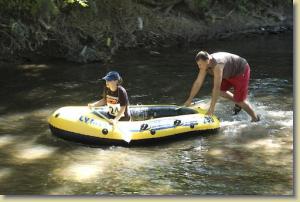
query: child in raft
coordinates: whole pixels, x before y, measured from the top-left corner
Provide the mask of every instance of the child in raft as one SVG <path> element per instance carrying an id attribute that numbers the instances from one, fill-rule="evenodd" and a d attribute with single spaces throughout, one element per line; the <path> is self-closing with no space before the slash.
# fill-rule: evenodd
<path id="1" fill-rule="evenodd" d="M 127 93 L 124 87 L 122 86 L 121 85 L 123 80 L 122 79 L 119 73 L 115 71 L 109 71 L 106 76 L 102 78 L 102 79 L 106 81 L 106 86 L 103 93 L 103 98 L 100 100 L 93 103 L 89 103 L 88 106 L 90 108 L 102 106 L 106 105 L 110 108 L 109 109 L 107 114 L 105 114 L 109 119 L 111 124 L 115 125 L 118 121 L 128 121 L 131 119 L 130 114 L 128 109 L 129 103 L 129 101 Z"/>

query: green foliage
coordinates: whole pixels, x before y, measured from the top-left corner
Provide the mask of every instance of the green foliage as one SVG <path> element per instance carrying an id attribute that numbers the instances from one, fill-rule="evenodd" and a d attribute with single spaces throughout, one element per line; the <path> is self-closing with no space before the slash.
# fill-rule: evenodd
<path id="1" fill-rule="evenodd" d="M 37 17 L 46 16 L 44 15 L 53 16 L 58 15 L 59 11 L 57 7 L 53 1 L 54 0 L 36 0 L 36 3 L 32 5 L 30 12 L 32 16 Z"/>
<path id="2" fill-rule="evenodd" d="M 209 8 L 211 1 L 212 0 L 192 0 L 194 1 L 194 5 L 199 9 L 201 10 L 205 10 Z"/>
<path id="3" fill-rule="evenodd" d="M 8 1 L 4 0 L 0 0 L 0 15 L 6 15 L 18 17 L 32 18 L 38 17 L 44 13 L 44 12 L 48 14 L 49 15 L 55 15 L 59 13 L 58 5 L 61 4 L 77 4 L 81 6 L 82 7 L 87 7 L 88 5 L 88 0 L 10 0 Z"/>
<path id="4" fill-rule="evenodd" d="M 88 0 L 64 0 L 68 3 L 72 3 L 70 4 L 77 3 L 79 4 L 83 7 L 87 7 L 88 5 Z"/>
<path id="5" fill-rule="evenodd" d="M 2 15 L 5 14 L 14 14 L 21 15 L 26 13 L 30 13 L 32 6 L 36 4 L 36 0 L 29 0 L 25 1 L 19 0 L 12 0 L 8 1 L 0 0 L 0 10 Z"/>
<path id="6" fill-rule="evenodd" d="M 113 53 L 121 47 L 133 47 L 142 44 L 146 46 L 150 46 L 164 43 L 165 39 L 169 38 L 177 42 L 178 38 L 189 42 L 197 40 L 199 36 L 204 35 L 210 31 L 212 35 L 225 30 L 233 30 L 232 24 L 238 25 L 243 23 L 243 19 L 236 22 L 231 22 L 235 16 L 248 17 L 254 16 L 265 18 L 267 11 L 277 8 L 291 7 L 294 1 L 290 0 L 181 0 L 168 0 L 164 1 L 158 0 L 0 0 L 0 48 L 0 53 L 8 53 L 12 54 L 19 51 L 28 50 L 34 51 L 46 43 L 53 43 L 60 48 L 60 54 L 65 54 L 76 59 L 78 54 L 82 52 L 84 46 L 88 49 L 109 51 L 105 54 Z M 138 16 L 143 20 L 144 30 L 138 30 Z M 205 26 L 206 22 L 213 22 L 215 27 L 210 29 Z"/>
<path id="7" fill-rule="evenodd" d="M 241 13 L 245 14 L 247 13 L 249 9 L 248 9 L 250 1 L 246 0 L 240 0 L 236 1 L 237 8 Z"/>

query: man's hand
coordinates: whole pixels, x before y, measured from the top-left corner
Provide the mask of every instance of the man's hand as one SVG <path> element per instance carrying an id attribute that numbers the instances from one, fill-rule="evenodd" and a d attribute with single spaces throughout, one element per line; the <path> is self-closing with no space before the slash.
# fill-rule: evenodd
<path id="1" fill-rule="evenodd" d="M 114 126 L 116 125 L 118 121 L 114 119 L 110 119 L 110 124 Z"/>
<path id="2" fill-rule="evenodd" d="M 207 112 L 206 111 L 206 115 L 211 116 L 213 115 L 214 111 L 213 109 L 209 108 Z"/>
<path id="3" fill-rule="evenodd" d="M 183 103 L 185 104 L 183 105 L 187 107 L 191 105 L 192 100 L 189 99 L 185 101 L 187 102 Z"/>

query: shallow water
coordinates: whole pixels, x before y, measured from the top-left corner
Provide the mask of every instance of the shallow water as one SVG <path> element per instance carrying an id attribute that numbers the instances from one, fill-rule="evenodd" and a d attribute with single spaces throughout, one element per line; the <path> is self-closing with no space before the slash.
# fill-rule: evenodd
<path id="1" fill-rule="evenodd" d="M 150 56 L 147 51 L 125 51 L 118 54 L 113 63 L 105 66 L 98 64 L 80 65 L 59 61 L 42 61 L 31 64 L 0 67 L 0 78 L 1 84 L 0 97 L 0 194 L 11 194 L 108 195 L 191 195 L 293 195 L 293 189 L 293 39 L 291 32 L 283 34 L 253 37 L 235 40 L 214 41 L 196 44 L 192 47 L 175 50 L 160 50 L 160 56 Z M 233 104 L 220 98 L 216 108 L 216 114 L 222 121 L 221 131 L 214 135 L 187 139 L 156 146 L 127 148 L 114 146 L 106 147 L 90 147 L 62 140 L 51 135 L 46 118 L 58 107 L 70 105 L 84 105 L 99 98 L 103 83 L 96 80 L 113 68 L 121 73 L 132 104 L 183 104 L 197 74 L 197 68 L 193 58 L 198 48 L 210 51 L 226 51 L 238 54 L 246 58 L 251 66 L 251 77 L 249 93 L 249 99 L 255 109 L 262 117 L 262 122 L 252 123 L 246 113 L 242 112 L 236 116 L 230 115 Z M 208 78 L 197 99 L 207 102 L 211 91 L 211 82 Z"/>

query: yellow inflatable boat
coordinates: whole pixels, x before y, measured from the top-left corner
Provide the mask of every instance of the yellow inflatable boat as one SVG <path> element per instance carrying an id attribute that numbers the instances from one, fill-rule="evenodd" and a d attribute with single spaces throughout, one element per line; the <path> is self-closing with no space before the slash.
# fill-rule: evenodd
<path id="1" fill-rule="evenodd" d="M 48 120 L 50 128 L 53 134 L 59 137 L 69 140 L 96 145 L 101 144 L 124 145 L 135 145 L 145 143 L 158 143 L 162 141 L 177 138 L 188 137 L 192 135 L 204 135 L 216 131 L 220 126 L 220 122 L 216 116 L 206 116 L 204 110 L 199 107 L 181 107 L 174 105 L 139 105 L 135 106 L 128 106 L 132 117 L 132 121 L 120 121 L 114 126 L 109 123 L 105 115 L 108 111 L 108 107 L 102 107 L 91 109 L 85 106 L 73 106 L 63 107 L 57 110 L 50 116 Z"/>

